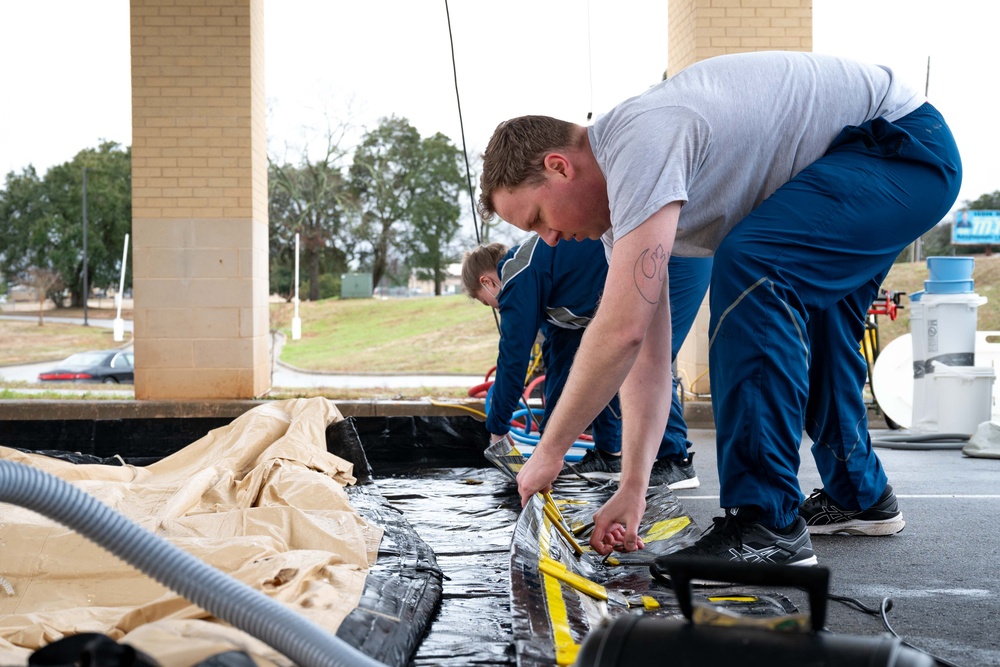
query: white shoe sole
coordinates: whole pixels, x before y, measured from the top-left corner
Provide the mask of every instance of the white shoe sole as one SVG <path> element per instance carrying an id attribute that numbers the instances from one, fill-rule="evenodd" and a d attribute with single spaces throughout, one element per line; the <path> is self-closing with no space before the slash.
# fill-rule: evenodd
<path id="1" fill-rule="evenodd" d="M 692 579 L 690 583 L 692 587 L 708 588 L 735 587 L 737 584 L 730 582 L 706 579 Z M 790 566 L 818 566 L 818 558 L 814 555 L 809 558 L 786 564 Z M 658 576 L 669 582 L 669 577 L 663 574 Z"/>
<path id="2" fill-rule="evenodd" d="M 821 525 L 808 525 L 810 535 L 840 535 L 863 536 L 886 536 L 901 532 L 906 525 L 901 515 L 897 517 L 881 521 L 849 521 L 840 523 Z"/>
<path id="3" fill-rule="evenodd" d="M 695 489 L 700 487 L 700 481 L 697 476 L 691 478 L 685 479 L 668 485 L 670 489 L 675 490 Z"/>
<path id="4" fill-rule="evenodd" d="M 596 472 L 586 472 L 579 474 L 588 479 L 595 480 L 620 482 L 620 473 Z M 672 490 L 677 490 L 694 489 L 700 487 L 700 481 L 697 476 L 683 480 L 667 485 Z M 575 476 L 572 473 L 561 475 L 561 477 L 571 477 Z"/>
<path id="5" fill-rule="evenodd" d="M 616 482 L 620 481 L 620 473 L 602 472 L 584 472 L 578 474 L 590 480 L 607 481 L 612 481 Z M 573 472 L 561 474 L 561 478 L 574 478 L 578 475 Z"/>

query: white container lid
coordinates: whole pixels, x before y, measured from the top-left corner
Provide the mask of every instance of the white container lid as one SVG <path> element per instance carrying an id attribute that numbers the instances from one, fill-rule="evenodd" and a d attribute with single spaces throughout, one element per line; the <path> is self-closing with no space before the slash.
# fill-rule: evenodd
<path id="1" fill-rule="evenodd" d="M 989 299 L 974 292 L 952 293 L 933 293 L 925 291 L 919 302 L 929 307 L 941 304 L 957 304 L 973 306 L 979 306 L 985 304 Z"/>

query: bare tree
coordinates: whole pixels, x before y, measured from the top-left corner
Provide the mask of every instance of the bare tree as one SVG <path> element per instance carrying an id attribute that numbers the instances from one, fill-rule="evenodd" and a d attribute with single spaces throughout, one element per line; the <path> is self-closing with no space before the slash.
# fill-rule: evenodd
<path id="1" fill-rule="evenodd" d="M 50 294 L 55 291 L 63 289 L 63 283 L 59 272 L 50 269 L 32 266 L 27 271 L 27 284 L 34 289 L 38 302 L 39 309 L 38 313 L 39 317 L 38 326 L 44 326 L 44 303 Z"/>
<path id="2" fill-rule="evenodd" d="M 269 157 L 269 219 L 271 236 L 272 284 L 290 285 L 295 233 L 300 235 L 303 263 L 308 279 L 308 300 L 320 299 L 320 277 L 323 272 L 338 275 L 346 270 L 355 252 L 353 201 L 343 171 L 343 161 L 347 151 L 341 145 L 350 127 L 347 123 L 327 129 L 325 155 L 311 160 L 307 151 L 303 152 L 297 165 L 279 162 Z M 289 300 L 294 289 L 289 289 Z"/>

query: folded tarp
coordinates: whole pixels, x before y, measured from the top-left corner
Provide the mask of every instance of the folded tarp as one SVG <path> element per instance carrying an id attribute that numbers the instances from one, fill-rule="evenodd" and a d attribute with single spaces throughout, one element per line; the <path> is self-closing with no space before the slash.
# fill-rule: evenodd
<path id="1" fill-rule="evenodd" d="M 374 565 L 383 530 L 365 520 L 353 509 L 343 488 L 355 482 L 352 464 L 326 451 L 326 427 L 344 418 L 327 398 L 267 402 L 174 454 L 145 467 L 78 464 L 0 446 L 0 458 L 30 465 L 64 479 L 184 550 L 283 603 L 333 633 L 358 604 L 369 567 Z M 259 664 L 289 665 L 289 660 L 258 640 L 223 623 L 66 527 L 22 507 L 0 503 L 0 665 L 25 664 L 33 650 L 73 633 L 98 632 L 139 649 L 166 667 L 192 665 L 207 657 L 235 648 L 250 653 Z"/>

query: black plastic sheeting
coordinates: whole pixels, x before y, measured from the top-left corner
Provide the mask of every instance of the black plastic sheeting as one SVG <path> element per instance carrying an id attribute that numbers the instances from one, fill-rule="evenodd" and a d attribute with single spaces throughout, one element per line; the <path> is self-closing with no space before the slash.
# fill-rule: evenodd
<path id="1" fill-rule="evenodd" d="M 508 666 L 517 664 L 511 629 L 509 564 L 511 539 L 521 509 L 515 487 L 496 469 L 489 465 L 481 452 L 488 443 L 481 424 L 470 418 L 397 417 L 349 419 L 330 428 L 342 431 L 335 438 L 328 429 L 328 449 L 355 464 L 356 476 L 359 469 L 370 470 L 372 483 L 347 488 L 353 504 L 363 515 L 386 529 L 375 567 L 370 571 L 361 603 L 340 628 L 338 636 L 387 664 L 407 664 L 416 667 Z M 436 580 L 438 600 L 432 615 L 409 609 L 428 602 Z M 420 631 L 422 637 L 391 637 L 406 627 Z M 359 446 L 345 450 L 354 428 Z M 379 643 L 394 643 L 400 648 L 379 651 Z M 415 648 L 415 654 L 401 655 L 403 647 Z M 385 622 L 387 617 L 401 617 L 401 623 Z M 375 495 L 389 505 L 379 502 L 368 504 Z"/>
<path id="2" fill-rule="evenodd" d="M 588 634 L 602 625 L 626 614 L 678 620 L 684 619 L 673 590 L 651 578 L 648 566 L 656 557 L 672 553 L 695 542 L 701 533 L 668 486 L 652 487 L 646 495 L 647 506 L 638 530 L 646 548 L 628 554 L 615 553 L 607 560 L 589 549 L 578 555 L 564 535 L 545 517 L 543 499 L 536 495 L 519 516 L 511 544 L 510 566 L 513 634 L 519 667 L 548 667 L 571 662 Z M 725 585 L 693 593 L 695 605 L 745 618 L 786 618 L 797 610 L 783 595 L 756 587 Z M 551 493 L 568 529 L 579 545 L 587 545 L 593 528 L 593 513 L 611 497 L 618 484 L 599 484 L 571 478 L 557 480 Z M 604 601 L 557 580 L 554 586 L 547 585 L 539 561 L 544 559 L 560 564 L 564 569 L 606 589 L 615 600 Z"/>
<path id="3" fill-rule="evenodd" d="M 481 423 L 469 417 L 390 417 L 353 419 L 371 467 L 376 485 L 393 509 L 399 510 L 423 541 L 430 545 L 444 578 L 439 609 L 409 664 L 420 667 L 503 666 L 517 664 L 511 632 L 509 566 L 510 541 L 521 508 L 515 489 L 499 471 L 489 465 L 482 453 L 489 441 Z"/>
<path id="4" fill-rule="evenodd" d="M 515 522 L 520 509 L 516 493 L 499 471 L 483 468 L 423 467 L 388 478 L 379 478 L 379 465 L 373 464 L 377 485 L 391 504 L 402 511 L 421 537 L 433 548 L 445 578 L 440 609 L 411 664 L 424 666 L 515 665 L 511 631 L 509 569 L 509 548 Z"/>
<path id="5" fill-rule="evenodd" d="M 64 453 L 79 456 L 78 463 L 98 463 L 105 461 L 113 465 L 115 457 L 121 457 L 133 465 L 147 465 L 173 453 L 199 439 L 212 430 L 230 424 L 233 420 L 229 418 L 194 418 L 119 419 L 97 420 L 0 420 L 0 445 L 27 451 L 43 452 L 47 450 L 57 455 Z"/>

